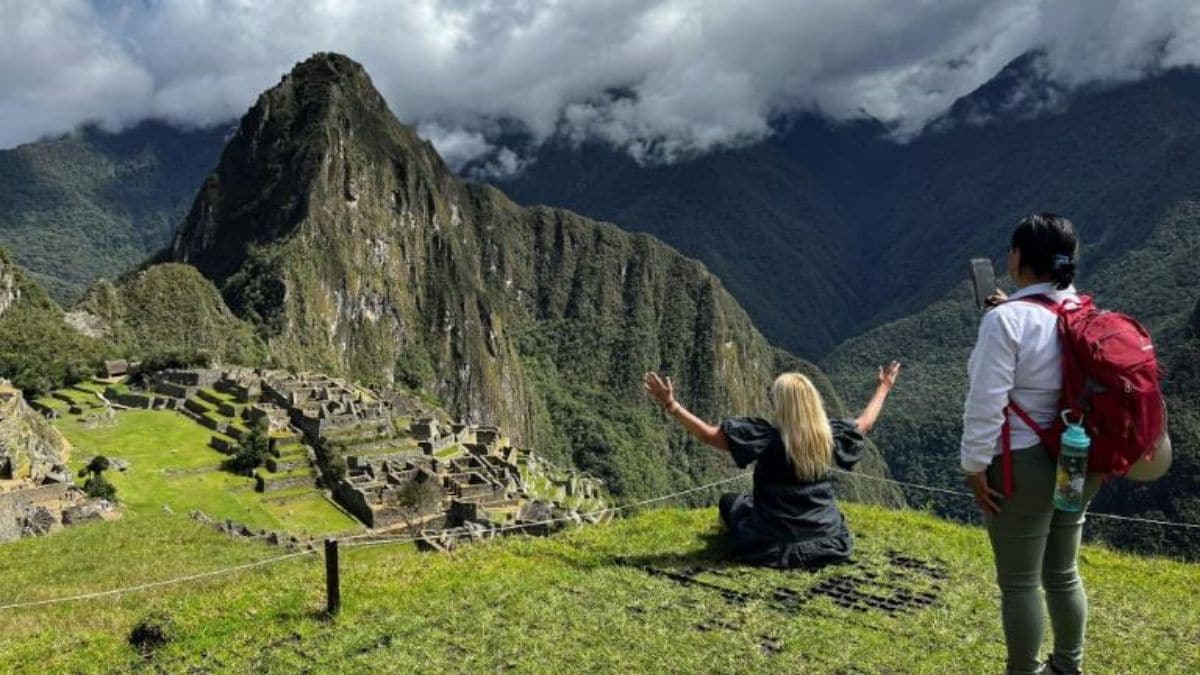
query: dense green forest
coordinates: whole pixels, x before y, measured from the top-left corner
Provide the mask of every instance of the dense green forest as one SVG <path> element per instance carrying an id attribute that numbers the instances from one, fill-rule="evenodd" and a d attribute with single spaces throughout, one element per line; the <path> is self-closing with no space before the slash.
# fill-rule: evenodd
<path id="1" fill-rule="evenodd" d="M 139 263 L 171 238 L 205 173 L 214 165 L 226 132 L 224 127 L 198 131 L 182 131 L 163 123 L 147 122 L 116 134 L 90 126 L 65 137 L 31 143 L 0 152 L 0 245 L 61 303 L 72 301 L 97 277 L 115 278 Z"/>

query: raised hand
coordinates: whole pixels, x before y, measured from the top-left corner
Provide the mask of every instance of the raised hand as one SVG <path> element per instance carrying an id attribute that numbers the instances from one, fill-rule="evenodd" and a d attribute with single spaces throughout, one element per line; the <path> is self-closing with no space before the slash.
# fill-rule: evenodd
<path id="1" fill-rule="evenodd" d="M 644 390 L 660 405 L 665 408 L 669 408 L 674 402 L 674 392 L 673 383 L 670 377 L 664 379 L 655 372 L 647 372 L 644 377 L 643 382 Z"/>
<path id="2" fill-rule="evenodd" d="M 894 386 L 899 375 L 902 366 L 899 361 L 894 361 L 885 366 L 880 366 L 877 375 L 877 386 L 885 386 L 890 389 Z"/>
<path id="3" fill-rule="evenodd" d="M 1003 303 L 1003 302 L 1007 301 L 1008 297 L 1006 293 L 999 289 L 997 289 L 992 293 L 983 301 L 986 308 L 991 308 Z"/>

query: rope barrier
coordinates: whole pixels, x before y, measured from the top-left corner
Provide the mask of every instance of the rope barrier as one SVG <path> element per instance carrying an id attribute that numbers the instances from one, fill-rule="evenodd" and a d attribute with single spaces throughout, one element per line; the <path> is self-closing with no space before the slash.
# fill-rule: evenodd
<path id="1" fill-rule="evenodd" d="M 898 485 L 914 489 L 963 497 L 974 498 L 973 493 L 906 482 L 888 478 L 855 473 L 843 470 L 839 468 L 833 468 L 835 472 L 859 478 Z M 1086 516 L 1128 522 L 1133 522 L 1185 529 L 1200 529 L 1200 524 L 1194 523 L 1144 518 L 1132 516 L 1125 516 L 1109 513 L 1088 511 Z"/>
<path id="2" fill-rule="evenodd" d="M 117 595 L 207 578 L 213 577 L 229 573 L 263 566 L 286 560 L 314 554 L 316 550 L 307 550 L 299 552 L 235 566 L 181 577 L 111 590 L 43 600 L 0 605 L 0 611 L 14 609 L 50 605 Z"/>
<path id="3" fill-rule="evenodd" d="M 315 554 L 317 550 L 305 550 L 298 552 L 225 568 L 117 589 L 35 601 L 0 605 L 0 611 L 51 605 L 118 595 L 209 578 Z M 749 477 L 753 472 L 744 472 L 740 474 L 669 494 L 583 514 L 590 517 L 612 514 L 700 492 Z M 855 477 L 909 488 L 961 497 L 973 497 L 972 493 L 846 471 L 835 467 L 834 472 Z M 378 533 L 367 533 L 342 539 L 347 543 L 346 548 L 364 547 L 418 541 L 424 535 L 409 535 L 382 539 Z M 1189 529 L 1200 529 L 1200 524 L 1152 519 L 1089 511 L 1090 516 L 1115 520 Z M 491 534 L 567 522 L 580 522 L 580 514 L 539 521 L 502 526 L 486 530 Z M 354 541 L 375 537 L 372 541 Z"/>

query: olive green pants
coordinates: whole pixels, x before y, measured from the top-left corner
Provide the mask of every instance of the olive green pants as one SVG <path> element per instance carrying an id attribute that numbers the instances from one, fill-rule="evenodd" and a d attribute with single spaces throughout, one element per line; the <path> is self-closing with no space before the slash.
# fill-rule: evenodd
<path id="1" fill-rule="evenodd" d="M 1086 594 L 1077 570 L 1077 558 L 1085 512 L 1071 513 L 1056 510 L 1053 505 L 1056 463 L 1042 446 L 1013 451 L 1014 494 L 1003 501 L 1001 513 L 986 520 L 994 555 L 998 584 L 1000 588 L 1002 621 L 1007 647 L 1007 672 L 1013 674 L 1040 673 L 1039 652 L 1043 636 L 1042 589 L 1054 637 L 1053 659 L 1057 667 L 1068 671 L 1080 668 L 1088 608 Z M 1001 458 L 997 457 L 988 471 L 989 484 L 1000 491 L 1003 484 Z M 1089 503 L 1099 487 L 1100 475 L 1090 475 L 1085 484 L 1084 501 Z"/>

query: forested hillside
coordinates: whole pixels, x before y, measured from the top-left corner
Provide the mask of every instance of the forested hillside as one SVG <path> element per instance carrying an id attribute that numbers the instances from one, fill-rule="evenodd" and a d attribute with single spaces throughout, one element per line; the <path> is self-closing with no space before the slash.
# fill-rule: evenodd
<path id="1" fill-rule="evenodd" d="M 1083 242 L 1081 288 L 1096 293 L 1101 303 L 1136 315 L 1152 327 L 1169 373 L 1179 372 L 1180 354 L 1186 352 L 1187 319 L 1200 293 L 1200 273 L 1195 266 L 1200 230 L 1200 74 L 1189 70 L 1170 71 L 1135 83 L 1086 89 L 1062 96 L 1052 109 L 1039 109 L 1033 93 L 1052 86 L 1040 79 L 1036 53 L 1015 61 L 988 84 L 958 102 L 923 134 L 903 147 L 882 138 L 882 129 L 866 123 L 834 127 L 800 119 L 758 146 L 667 167 L 643 167 L 567 143 L 547 148 L 527 173 L 506 183 L 522 200 L 566 205 L 693 248 L 701 259 L 731 269 L 730 287 L 773 338 L 803 354 L 816 356 L 842 394 L 852 401 L 866 394 L 861 369 L 895 358 L 907 366 L 877 434 L 897 477 L 948 488 L 961 485 L 956 460 L 967 359 L 980 320 L 964 280 L 969 257 L 990 256 L 1001 272 L 1012 226 L 1031 211 L 1063 212 L 1077 224 Z M 1185 495 L 1200 492 L 1200 474 L 1190 468 L 1186 439 L 1171 480 L 1131 491 L 1111 490 L 1096 505 L 1126 512 L 1198 520 Z M 928 496 L 942 512 L 965 516 L 974 507 L 959 500 Z M 1186 437 L 1186 420 L 1197 403 L 1176 397 L 1174 423 Z M 737 210 L 736 234 L 724 230 L 713 203 Z M 784 224 L 756 206 L 768 194 L 773 203 L 788 204 Z M 1159 548 L 1155 541 L 1127 530 L 1110 536 Z M 714 236 L 736 240 L 736 245 L 706 247 Z"/>
<path id="2" fill-rule="evenodd" d="M 1133 314 L 1150 328 L 1160 351 L 1177 462 L 1165 479 L 1144 486 L 1121 481 L 1108 485 L 1096 500 L 1094 509 L 1152 518 L 1200 522 L 1200 448 L 1196 423 L 1200 405 L 1200 379 L 1197 375 L 1197 302 L 1200 298 L 1194 262 L 1200 254 L 1200 205 L 1183 202 L 1147 231 L 1143 245 L 1080 279 L 1080 289 L 1095 294 L 1099 305 Z M 828 373 L 847 397 L 864 393 L 852 375 L 864 364 L 898 352 L 907 365 L 905 385 L 894 393 L 888 424 L 880 426 L 878 443 L 887 450 L 887 459 L 895 474 L 906 480 L 952 488 L 961 485 L 958 457 L 962 403 L 966 390 L 966 362 L 976 337 L 980 313 L 974 306 L 965 282 L 916 314 L 881 326 L 843 344 L 823 363 Z M 1188 532 L 1152 526 L 1098 524 L 1092 531 L 1113 542 L 1146 551 L 1200 554 L 1200 546 Z M 933 505 L 942 513 L 967 518 L 975 507 L 967 500 L 932 496 Z"/>
<path id="3" fill-rule="evenodd" d="M 227 129 L 223 126 L 203 131 L 183 131 L 161 123 L 147 122 L 116 134 L 89 127 L 63 138 L 43 140 L 0 152 L 0 245 L 61 303 L 73 300 L 97 277 L 116 278 L 168 241 L 194 196 L 197 183 L 215 164 Z"/>
<path id="4" fill-rule="evenodd" d="M 925 309 L 964 279 L 967 258 L 985 256 L 1001 264 L 1012 227 L 1023 216 L 1038 209 L 1065 213 L 1079 226 L 1084 243 L 1085 273 L 1097 272 L 1127 252 L 1147 246 L 1146 237 L 1183 201 L 1200 197 L 1200 76 L 1191 70 L 1172 71 L 1139 82 L 1076 92 L 1058 109 L 1035 116 L 1016 103 L 1039 85 L 1036 53 L 1015 61 L 993 80 L 959 102 L 923 134 L 904 146 L 886 139 L 883 126 L 868 122 L 834 125 L 805 117 L 781 121 L 777 135 L 757 145 L 668 166 L 644 167 L 605 149 L 562 142 L 545 146 L 527 172 L 500 183 L 519 201 L 563 206 L 661 237 L 714 267 L 770 338 L 802 356 L 820 360 L 841 342 L 884 323 Z"/>

